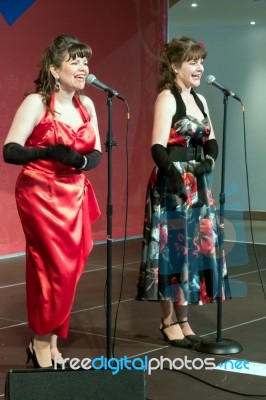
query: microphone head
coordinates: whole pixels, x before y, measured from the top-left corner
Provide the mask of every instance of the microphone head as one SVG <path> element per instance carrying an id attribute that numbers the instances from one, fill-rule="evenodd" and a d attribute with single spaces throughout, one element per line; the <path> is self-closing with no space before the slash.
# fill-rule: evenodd
<path id="1" fill-rule="evenodd" d="M 212 75 L 208 75 L 206 78 L 206 80 L 207 84 L 211 84 L 215 81 L 215 77 Z"/>
<path id="2" fill-rule="evenodd" d="M 95 79 L 96 81 L 96 79 L 95 75 L 91 74 L 89 74 L 86 78 L 86 80 L 85 80 L 87 84 L 92 84 Z"/>

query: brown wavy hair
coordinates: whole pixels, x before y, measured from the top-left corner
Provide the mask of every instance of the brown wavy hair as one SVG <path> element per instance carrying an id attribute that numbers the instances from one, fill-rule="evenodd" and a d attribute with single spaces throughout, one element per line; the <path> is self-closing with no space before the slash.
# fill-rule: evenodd
<path id="1" fill-rule="evenodd" d="M 78 38 L 74 36 L 62 35 L 55 38 L 53 42 L 49 47 L 45 49 L 41 63 L 39 74 L 34 82 L 36 86 L 35 93 L 38 93 L 42 95 L 44 104 L 46 109 L 52 111 L 49 106 L 52 94 L 55 90 L 55 80 L 53 76 L 50 71 L 50 66 L 53 65 L 57 68 L 60 68 L 67 55 L 69 55 L 69 58 L 75 59 L 77 57 L 85 57 L 89 60 L 92 54 L 91 46 L 80 42 Z"/>
<path id="2" fill-rule="evenodd" d="M 205 59 L 207 55 L 207 51 L 204 46 L 203 42 L 199 42 L 191 38 L 185 36 L 181 36 L 172 39 L 169 43 L 165 44 L 163 49 L 161 55 L 159 66 L 159 71 L 160 75 L 157 87 L 158 93 L 165 89 L 171 89 L 175 86 L 177 86 L 179 91 L 182 89 L 177 85 L 175 81 L 176 75 L 173 69 L 172 65 L 175 65 L 178 69 L 184 61 L 189 61 L 193 59 L 197 60 L 201 58 Z"/>

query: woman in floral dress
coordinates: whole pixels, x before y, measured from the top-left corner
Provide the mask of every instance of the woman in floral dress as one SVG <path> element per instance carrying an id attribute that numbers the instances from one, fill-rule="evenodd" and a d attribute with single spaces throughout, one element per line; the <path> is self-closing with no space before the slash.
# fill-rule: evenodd
<path id="1" fill-rule="evenodd" d="M 162 312 L 160 330 L 165 340 L 174 346 L 188 348 L 201 339 L 193 331 L 188 320 L 188 305 L 213 302 L 218 297 L 218 269 L 220 265 L 223 271 L 223 298 L 230 295 L 223 252 L 219 253 L 219 229 L 215 204 L 210 189 L 209 175 L 213 171 L 218 153 L 218 148 L 205 98 L 194 91 L 199 86 L 204 69 L 203 62 L 207 54 L 204 44 L 187 37 L 179 37 L 166 44 L 162 52 L 160 62 L 160 75 L 158 85 L 158 95 L 155 103 L 151 147 L 152 156 L 156 165 L 153 170 L 148 183 L 145 212 L 142 256 L 137 288 L 137 300 L 160 301 Z M 219 264 L 219 257 L 223 260 Z"/>

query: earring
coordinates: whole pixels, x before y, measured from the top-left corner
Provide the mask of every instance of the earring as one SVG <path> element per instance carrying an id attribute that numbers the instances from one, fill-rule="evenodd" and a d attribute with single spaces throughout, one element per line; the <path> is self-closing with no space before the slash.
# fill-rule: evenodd
<path id="1" fill-rule="evenodd" d="M 60 83 L 59 78 L 56 78 L 55 76 L 55 91 L 58 92 L 60 91 Z"/>

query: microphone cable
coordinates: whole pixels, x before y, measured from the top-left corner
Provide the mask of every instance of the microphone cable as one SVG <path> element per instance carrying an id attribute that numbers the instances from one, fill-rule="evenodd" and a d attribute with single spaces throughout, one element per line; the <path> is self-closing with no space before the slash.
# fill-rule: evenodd
<path id="1" fill-rule="evenodd" d="M 265 301 L 266 299 L 266 293 L 264 287 L 261 271 L 259 263 L 255 244 L 254 235 L 253 222 L 251 212 L 251 203 L 250 196 L 249 177 L 248 168 L 247 155 L 246 134 L 245 112 L 245 108 L 242 102 L 241 101 L 242 111 L 243 120 L 244 142 L 244 154 L 245 162 L 246 176 L 247 188 L 248 208 L 249 224 L 250 228 L 251 236 L 252 247 L 255 259 L 256 265 L 263 294 Z"/>
<path id="2" fill-rule="evenodd" d="M 126 175 L 126 182 L 125 211 L 124 234 L 123 242 L 122 261 L 122 265 L 121 278 L 119 294 L 117 303 L 117 307 L 115 315 L 115 319 L 113 331 L 112 353 L 112 357 L 114 357 L 115 343 L 119 308 L 121 301 L 123 289 L 124 279 L 125 266 L 126 248 L 127 235 L 128 219 L 128 211 L 129 189 L 129 164 L 128 143 L 129 129 L 130 113 L 129 106 L 126 100 L 123 99 L 124 104 L 126 105 L 127 111 L 126 133 L 125 138 L 126 136 L 126 142 L 125 146 L 126 154 L 126 169 L 125 167 Z M 106 319 L 107 317 L 107 279 L 105 283 L 104 296 L 104 304 Z"/>
<path id="3" fill-rule="evenodd" d="M 217 384 L 213 384 L 210 382 L 205 381 L 205 380 L 186 372 L 181 370 L 175 370 L 168 368 L 163 367 L 165 368 L 161 369 L 164 371 L 169 371 L 175 373 L 179 373 L 191 378 L 197 381 L 213 388 L 224 392 L 233 394 L 245 397 L 260 398 L 266 398 L 266 394 L 244 393 L 233 390 L 227 389 L 220 386 L 217 386 Z M 146 400 L 154 400 L 151 398 L 146 396 Z"/>
<path id="4" fill-rule="evenodd" d="M 129 160 L 128 145 L 129 127 L 130 115 L 129 106 L 125 99 L 124 102 L 127 108 L 127 112 L 126 135 L 126 142 L 125 146 L 126 158 L 126 191 L 125 212 L 124 235 L 123 243 L 122 262 L 121 280 L 120 284 L 120 288 L 115 316 L 114 328 L 112 353 L 115 354 L 115 345 L 117 325 L 119 310 L 120 305 L 123 291 L 124 277 L 125 269 L 126 247 L 127 236 L 128 216 L 128 211 L 129 189 Z"/>

